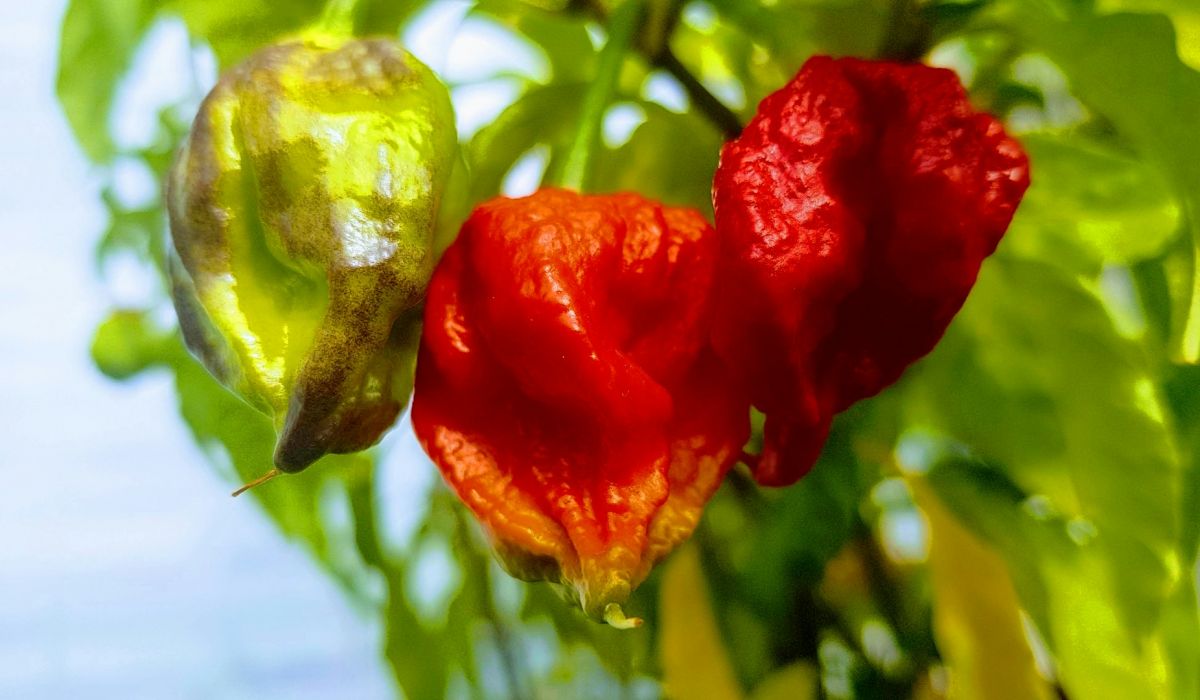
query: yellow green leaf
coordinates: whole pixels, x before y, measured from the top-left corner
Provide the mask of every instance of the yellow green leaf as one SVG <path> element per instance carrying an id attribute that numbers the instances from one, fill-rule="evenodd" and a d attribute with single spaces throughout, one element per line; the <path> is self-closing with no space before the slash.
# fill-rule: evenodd
<path id="1" fill-rule="evenodd" d="M 1002 557 L 963 527 L 941 504 L 930 488 L 922 482 L 913 480 L 914 493 L 929 522 L 930 543 L 929 562 L 934 593 L 934 633 L 949 670 L 949 697 L 977 700 L 1020 698 L 1041 699 L 1052 697 L 1048 685 L 1039 675 L 1020 620 L 1018 598 Z"/>
<path id="2" fill-rule="evenodd" d="M 736 678 L 713 611 L 698 552 L 694 546 L 689 545 L 680 549 L 672 558 L 664 571 L 660 596 L 660 659 L 666 696 L 674 700 L 739 700 L 744 696 Z"/>
<path id="3" fill-rule="evenodd" d="M 772 672 L 755 687 L 751 695 L 751 700 L 810 700 L 818 697 L 819 671 L 815 665 L 809 662 L 799 661 Z"/>

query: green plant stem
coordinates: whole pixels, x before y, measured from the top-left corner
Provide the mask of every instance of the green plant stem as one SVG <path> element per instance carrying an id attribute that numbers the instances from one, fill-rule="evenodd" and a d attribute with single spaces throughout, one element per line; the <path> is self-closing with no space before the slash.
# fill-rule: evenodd
<path id="1" fill-rule="evenodd" d="M 624 60 L 631 49 L 645 9 L 644 0 L 626 0 L 612 13 L 608 26 L 607 40 L 599 55 L 596 74 L 584 97 L 578 127 L 561 169 L 551 180 L 557 184 L 581 192 L 586 190 L 590 184 L 595 154 L 600 144 L 600 136 L 604 115 L 613 99 Z"/>
<path id="2" fill-rule="evenodd" d="M 663 39 L 660 46 L 651 53 L 647 52 L 648 47 L 638 46 L 649 64 L 670 74 L 681 86 L 699 111 L 728 139 L 734 138 L 740 134 L 743 126 L 738 115 L 715 96 L 702 83 L 678 58 L 669 48 L 669 36 Z M 602 23 L 609 22 L 608 12 L 597 0 L 576 0 L 567 7 L 574 10 L 586 12 Z"/>
<path id="3" fill-rule="evenodd" d="M 665 48 L 656 56 L 651 59 L 652 64 L 664 70 L 675 78 L 682 86 L 689 97 L 699 110 L 722 132 L 726 139 L 737 138 L 743 127 L 739 116 L 717 98 L 686 68 L 669 48 Z"/>
<path id="4" fill-rule="evenodd" d="M 464 551 L 470 551 L 470 556 L 475 558 L 472 571 L 468 570 L 466 574 L 478 576 L 482 581 L 483 596 L 478 600 L 479 609 L 491 629 L 501 663 L 509 698 L 520 700 L 531 697 L 527 691 L 525 682 L 526 674 L 514 650 L 514 645 L 511 631 L 498 610 L 492 597 L 493 587 L 491 572 L 488 565 L 488 555 L 478 550 L 475 542 L 471 536 L 472 526 L 459 503 L 452 507 L 457 535 L 461 540 Z"/>
<path id="5" fill-rule="evenodd" d="M 322 13 L 315 26 L 321 31 L 340 36 L 353 36 L 355 32 L 355 18 L 358 0 L 327 0 L 323 8 Z"/>

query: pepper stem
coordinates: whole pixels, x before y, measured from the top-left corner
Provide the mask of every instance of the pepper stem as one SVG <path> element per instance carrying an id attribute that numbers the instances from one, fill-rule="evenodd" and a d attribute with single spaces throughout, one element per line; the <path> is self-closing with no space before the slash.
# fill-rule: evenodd
<path id="1" fill-rule="evenodd" d="M 579 124 L 562 166 L 556 176 L 548 176 L 547 181 L 581 192 L 586 190 L 590 184 L 596 151 L 600 146 L 600 135 L 603 119 L 615 92 L 625 57 L 632 49 L 635 35 L 640 27 L 644 9 L 644 0 L 627 0 L 611 13 L 607 27 L 608 38 L 599 55 L 596 73 L 583 99 Z"/>
<path id="2" fill-rule="evenodd" d="M 358 0 L 327 0 L 320 17 L 315 24 L 315 29 L 321 32 L 337 36 L 350 37 L 355 35 L 355 17 Z"/>
<path id="3" fill-rule="evenodd" d="M 273 468 L 261 476 L 244 485 L 232 492 L 231 496 L 236 497 L 251 489 L 269 481 L 282 474 L 278 468 Z"/>
<path id="4" fill-rule="evenodd" d="M 608 603 L 604 610 L 604 621 L 613 628 L 624 630 L 638 628 L 643 624 L 643 619 L 636 617 L 626 617 L 620 605 L 616 603 Z"/>

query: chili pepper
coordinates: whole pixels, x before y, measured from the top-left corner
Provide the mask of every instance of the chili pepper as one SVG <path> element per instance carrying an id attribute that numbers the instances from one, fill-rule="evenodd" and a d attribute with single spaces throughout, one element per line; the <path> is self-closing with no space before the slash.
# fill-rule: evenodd
<path id="1" fill-rule="evenodd" d="M 722 248 L 713 342 L 722 359 L 736 368 L 756 407 L 765 413 L 764 447 L 755 467 L 756 478 L 763 484 L 788 485 L 808 471 L 820 452 L 834 414 L 894 383 L 906 368 L 933 348 L 972 288 L 982 261 L 996 249 L 1029 182 L 1027 157 L 994 117 L 973 111 L 959 81 L 951 71 L 910 64 L 818 57 L 809 60 L 792 81 L 765 99 L 741 136 L 725 145 L 714 180 L 715 217 Z"/>
<path id="2" fill-rule="evenodd" d="M 709 347 L 709 313 L 717 244 L 713 230 L 697 211 L 664 206 L 634 194 L 584 195 L 561 189 L 544 189 L 524 199 L 494 198 L 475 209 L 435 272 L 429 292 L 412 415 L 417 436 L 446 479 L 487 528 L 502 562 L 515 577 L 564 583 L 589 616 L 629 627 L 621 606 L 657 560 L 690 535 L 705 504 L 738 454 L 748 434 L 748 406 Z"/>
<path id="3" fill-rule="evenodd" d="M 439 246 L 435 238 L 439 212 L 458 153 L 453 114 L 446 89 L 430 70 L 392 41 L 313 37 L 265 48 L 223 76 L 204 101 L 169 175 L 167 193 L 173 248 L 169 266 L 180 324 L 189 348 L 222 383 L 274 418 L 279 434 L 274 461 L 282 472 L 300 471 L 324 454 L 357 451 L 372 445 L 394 421 L 409 395 L 419 334 L 420 306 Z"/>

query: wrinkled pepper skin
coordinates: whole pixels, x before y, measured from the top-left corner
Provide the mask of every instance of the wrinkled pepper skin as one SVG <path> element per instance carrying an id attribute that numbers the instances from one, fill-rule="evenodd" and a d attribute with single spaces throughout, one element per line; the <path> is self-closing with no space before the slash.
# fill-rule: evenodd
<path id="1" fill-rule="evenodd" d="M 631 625 L 620 606 L 657 561 L 692 533 L 701 511 L 747 440 L 749 406 L 710 349 L 708 320 L 718 245 L 712 227 L 695 211 L 663 206 L 634 194 L 586 195 L 545 188 L 527 198 L 491 200 L 475 209 L 437 269 L 429 291 L 412 414 L 416 435 L 452 487 L 485 526 L 506 569 L 519 579 L 556 581 L 591 616 L 621 627 Z"/>
<path id="2" fill-rule="evenodd" d="M 722 248 L 713 342 L 721 358 L 737 370 L 755 405 L 765 414 L 764 447 L 754 470 L 759 483 L 784 486 L 803 476 L 817 459 L 834 414 L 896 382 L 904 369 L 933 349 L 971 290 L 983 260 L 996 249 L 1030 180 L 1026 155 L 995 118 L 973 111 L 957 78 L 951 71 L 918 65 L 815 56 L 785 87 L 764 99 L 742 135 L 724 146 L 714 181 L 715 220 Z"/>
<path id="3" fill-rule="evenodd" d="M 354 452 L 374 444 L 393 423 L 409 396 L 420 329 L 420 306 L 436 259 L 438 215 L 457 156 L 457 143 L 449 94 L 433 73 L 393 41 L 312 37 L 266 48 L 224 75 L 205 99 L 168 178 L 167 197 L 173 248 L 169 263 L 177 312 L 188 347 L 222 383 L 274 418 L 279 435 L 274 462 L 284 472 L 298 472 L 326 453 Z"/>

